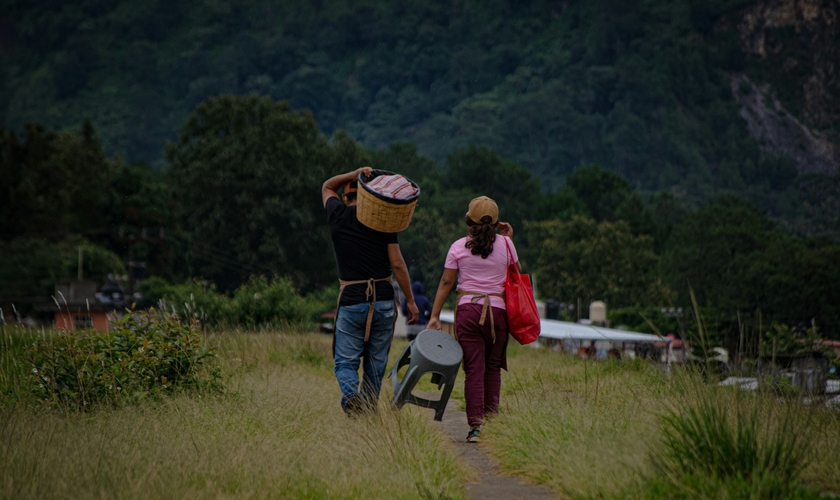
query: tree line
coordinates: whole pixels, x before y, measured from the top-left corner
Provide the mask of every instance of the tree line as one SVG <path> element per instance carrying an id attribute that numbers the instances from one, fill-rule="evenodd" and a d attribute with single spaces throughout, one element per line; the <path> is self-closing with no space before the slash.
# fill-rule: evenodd
<path id="1" fill-rule="evenodd" d="M 738 322 L 761 316 L 763 322 L 791 325 L 815 323 L 827 334 L 840 339 L 840 243 L 827 237 L 799 238 L 785 231 L 761 209 L 735 194 L 717 197 L 695 209 L 685 206 L 671 192 L 636 192 L 625 178 L 594 164 L 576 169 L 558 189 L 550 190 L 530 170 L 485 146 L 467 146 L 439 162 L 424 156 L 411 143 L 395 143 L 384 149 L 368 149 L 341 130 L 329 138 L 320 131 L 312 114 L 268 98 L 221 96 L 199 103 L 166 151 L 167 168 L 162 171 L 105 154 L 94 128 L 87 121 L 79 130 L 58 132 L 28 125 L 23 134 L 3 132 L 0 162 L 0 297 L 23 299 L 50 297 L 55 279 L 75 277 L 78 246 L 85 246 L 84 274 L 94 279 L 127 273 L 128 236 L 163 230 L 162 241 L 134 244 L 134 259 L 146 261 L 149 274 L 158 278 L 148 290 L 161 295 L 179 283 L 204 283 L 223 295 L 236 296 L 237 289 L 270 288 L 270 281 L 253 282 L 256 276 L 282 280 L 281 286 L 315 297 L 326 307 L 337 276 L 319 190 L 327 177 L 365 165 L 398 172 L 416 181 L 423 191 L 411 225 L 399 238 L 413 279 L 421 279 L 433 292 L 449 245 L 467 231 L 462 218 L 469 200 L 482 193 L 497 200 L 502 218 L 512 223 L 524 270 L 535 275 L 539 297 L 571 303 L 605 300 L 613 311 L 690 307 L 689 289 L 694 290 L 710 321 L 726 339 L 738 334 Z"/>

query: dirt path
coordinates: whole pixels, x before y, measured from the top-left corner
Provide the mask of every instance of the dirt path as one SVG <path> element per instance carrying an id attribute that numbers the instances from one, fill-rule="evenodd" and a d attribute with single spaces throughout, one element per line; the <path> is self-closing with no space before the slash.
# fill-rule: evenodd
<path id="1" fill-rule="evenodd" d="M 447 434 L 460 457 L 470 466 L 478 470 L 480 475 L 477 481 L 466 484 L 466 491 L 468 498 L 486 500 L 533 499 L 554 499 L 558 497 L 545 486 L 530 485 L 515 477 L 501 475 L 497 466 L 479 445 L 465 442 L 466 437 L 469 430 L 465 412 L 459 410 L 456 403 L 450 400 L 447 405 L 441 425 L 441 429 Z M 429 394 L 432 398 L 438 396 Z"/>

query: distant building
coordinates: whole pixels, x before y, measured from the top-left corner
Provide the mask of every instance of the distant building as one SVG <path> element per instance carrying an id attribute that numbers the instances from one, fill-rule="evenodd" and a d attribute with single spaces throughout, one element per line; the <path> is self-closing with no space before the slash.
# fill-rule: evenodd
<path id="1" fill-rule="evenodd" d="M 37 310 L 54 312 L 55 318 L 55 329 L 94 329 L 101 332 L 107 332 L 111 321 L 122 316 L 122 311 L 129 305 L 126 301 L 122 287 L 113 281 L 106 282 L 98 293 L 96 283 L 92 281 L 65 280 L 57 283 L 54 298 L 54 302 L 35 307 Z"/>

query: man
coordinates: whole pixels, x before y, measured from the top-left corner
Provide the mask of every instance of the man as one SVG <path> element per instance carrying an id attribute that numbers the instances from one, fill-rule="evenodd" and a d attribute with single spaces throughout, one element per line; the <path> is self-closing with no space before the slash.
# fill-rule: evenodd
<path id="1" fill-rule="evenodd" d="M 341 406 L 351 416 L 366 409 L 375 410 L 386 366 L 397 313 L 394 292 L 390 277 L 392 272 L 401 288 L 405 290 L 410 325 L 417 321 L 418 311 L 410 286 L 408 271 L 400 250 L 396 233 L 383 233 L 364 226 L 356 218 L 356 183 L 359 174 L 370 175 L 370 166 L 329 178 L 322 186 L 322 195 L 335 253 L 341 287 L 339 296 L 334 343 L 335 373 L 342 393 Z M 357 370 L 362 361 L 364 376 L 360 387 Z M 337 192 L 344 185 L 344 204 L 339 200 Z"/>

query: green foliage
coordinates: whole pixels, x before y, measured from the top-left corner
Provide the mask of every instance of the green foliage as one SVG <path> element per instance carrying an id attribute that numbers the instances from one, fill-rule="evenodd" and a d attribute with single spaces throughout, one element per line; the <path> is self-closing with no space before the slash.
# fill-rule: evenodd
<path id="1" fill-rule="evenodd" d="M 229 299 L 215 289 L 215 285 L 197 280 L 189 280 L 180 284 L 171 284 L 159 277 L 153 277 L 139 283 L 136 288 L 144 296 L 145 306 L 157 306 L 174 314 L 178 314 L 184 317 L 193 318 L 205 324 L 216 324 L 227 320 L 229 316 Z"/>
<path id="2" fill-rule="evenodd" d="M 245 328 L 265 328 L 269 327 L 308 326 L 317 319 L 317 314 L 335 307 L 337 292 L 334 287 L 314 292 L 305 297 L 300 295 L 289 279 L 281 278 L 268 279 L 262 276 L 253 276 L 229 295 L 218 292 L 213 284 L 192 280 L 179 284 L 171 284 L 160 278 L 150 278 L 138 284 L 138 290 L 143 294 L 146 305 L 157 305 L 175 314 L 196 319 L 207 325 L 220 326 L 237 326 Z"/>
<path id="3" fill-rule="evenodd" d="M 152 311 L 127 313 L 112 324 L 110 333 L 71 330 L 58 332 L 53 336 L 36 340 L 27 353 L 31 368 L 30 385 L 37 400 L 46 405 L 64 409 L 87 410 L 100 405 L 114 404 L 173 392 L 179 389 L 220 388 L 218 381 L 219 374 L 215 370 L 208 378 L 200 369 L 207 359 L 215 356 L 213 347 L 206 347 L 196 319 L 184 324 L 178 315 Z"/>
<path id="4" fill-rule="evenodd" d="M 614 221 L 620 216 L 617 212 L 619 208 L 632 194 L 630 184 L 622 177 L 597 165 L 588 165 L 578 169 L 566 178 L 566 184 L 571 190 L 586 206 L 590 214 L 598 221 Z"/>
<path id="5" fill-rule="evenodd" d="M 495 1 L 450 6 L 444 2 L 315 1 L 278 5 L 256 0 L 232 8 L 181 3 L 164 8 L 159 2 L 94 1 L 56 13 L 19 0 L 8 5 L 8 43 L 14 50 L 3 51 L 0 68 L 2 123 L 15 129 L 31 121 L 61 128 L 77 124 L 86 115 L 103 131 L 106 150 L 161 166 L 164 145 L 198 103 L 217 95 L 259 95 L 287 101 L 296 109 L 309 108 L 325 132 L 346 129 L 367 147 L 384 148 L 395 141 L 413 141 L 424 154 L 439 161 L 471 144 L 486 145 L 543 177 L 547 187 L 557 188 L 576 167 L 596 162 L 625 177 L 633 186 L 657 189 L 679 186 L 687 198 L 704 199 L 707 191 L 724 188 L 763 193 L 761 168 L 762 156 L 738 115 L 727 72 L 743 72 L 747 63 L 731 21 L 715 31 L 711 26 L 747 2 L 654 1 L 621 3 L 610 0 L 558 5 L 540 0 L 523 4 Z M 753 60 L 753 73 L 776 85 L 775 71 L 796 54 L 784 42 L 771 63 Z M 804 72 L 788 71 L 782 86 L 784 102 L 801 102 Z"/>
<path id="6" fill-rule="evenodd" d="M 410 227 L 400 237 L 400 246 L 405 260 L 408 265 L 412 280 L 419 280 L 424 283 L 429 296 L 433 296 L 442 273 L 445 257 L 452 243 L 458 239 L 466 235 L 466 225 L 461 221 L 455 221 L 444 219 L 436 209 L 418 208 L 413 216 Z"/>
<path id="7" fill-rule="evenodd" d="M 801 485 L 797 483 L 792 484 L 784 482 L 773 476 L 767 476 L 757 479 L 740 477 L 728 478 L 685 476 L 678 485 L 661 478 L 652 478 L 636 491 L 625 495 L 621 498 L 652 500 L 686 500 L 725 499 L 815 500 L 826 498 L 815 488 Z"/>
<path id="8" fill-rule="evenodd" d="M 610 308 L 607 312 L 611 327 L 625 326 L 627 330 L 639 332 L 658 333 L 665 335 L 673 332 L 679 339 L 682 332 L 682 327 L 678 316 L 681 312 L 673 311 L 666 315 L 669 308 L 651 307 L 625 307 L 623 308 Z M 653 330 L 652 323 L 658 332 Z"/>
<path id="9" fill-rule="evenodd" d="M 320 304 L 311 303 L 299 295 L 290 280 L 277 278 L 270 280 L 261 276 L 251 278 L 234 292 L 229 311 L 229 319 L 232 323 L 249 327 L 269 326 L 278 327 L 293 325 L 304 324 L 311 321 L 317 311 L 312 307 Z"/>
<path id="10" fill-rule="evenodd" d="M 529 217 L 532 209 L 540 195 L 540 182 L 527 169 L 520 165 L 504 159 L 495 151 L 485 147 L 470 146 L 447 157 L 444 180 L 447 186 L 468 189 L 471 196 L 459 208 L 458 212 L 462 219 L 470 200 L 476 196 L 485 195 L 495 200 L 498 205 L 501 220 L 509 221 L 516 226 Z"/>
<path id="11" fill-rule="evenodd" d="M 531 223 L 528 227 L 528 236 L 537 277 L 542 294 L 564 300 L 584 299 L 585 303 L 597 299 L 604 300 L 617 307 L 639 304 L 653 304 L 666 303 L 672 293 L 652 271 L 658 258 L 654 253 L 652 238 L 645 236 L 633 236 L 627 223 L 623 221 L 598 223 L 592 219 L 576 216 L 567 221 L 550 221 Z"/>
<path id="12" fill-rule="evenodd" d="M 797 415 L 792 410 L 766 408 L 760 402 L 741 400 L 733 405 L 717 396 L 715 391 L 693 391 L 684 408 L 671 411 L 661 418 L 663 434 L 663 445 L 659 453 L 652 458 L 658 473 L 677 486 L 687 489 L 699 479 L 713 482 L 730 480 L 745 481 L 752 492 L 762 491 L 761 498 L 787 498 L 789 488 L 795 489 L 800 473 L 807 465 L 811 436 L 796 429 L 802 427 L 796 420 Z"/>
<path id="13" fill-rule="evenodd" d="M 160 174 L 141 164 L 128 164 L 106 157 L 90 122 L 85 121 L 80 130 L 55 132 L 33 125 L 25 127 L 22 137 L 12 134 L 0 133 L 0 176 L 5 180 L 0 187 L 0 255 L 0 297 L 26 300 L 36 297 L 50 297 L 56 280 L 75 277 L 77 273 L 76 247 L 85 246 L 84 276 L 102 283 L 108 273 L 126 274 L 125 266 L 120 257 L 125 255 L 126 248 L 120 240 L 121 230 L 128 236 L 139 236 L 142 228 L 157 229 L 172 226 L 169 211 L 169 194 Z M 169 275 L 175 266 L 171 255 L 144 243 L 135 247 L 135 258 L 146 262 L 151 272 Z"/>
<path id="14" fill-rule="evenodd" d="M 90 122 L 86 121 L 78 134 L 70 132 L 58 133 L 33 125 L 25 127 L 22 142 L 16 135 L 3 133 L 0 148 L 0 176 L 4 181 L 0 187 L 0 234 L 6 237 L 34 233 L 41 236 L 72 232 L 84 232 L 103 229 L 102 215 L 108 216 L 114 201 L 110 186 L 118 165 L 106 158 Z"/>
<path id="15" fill-rule="evenodd" d="M 819 353 L 829 360 L 833 360 L 835 356 L 832 347 L 821 345 L 825 339 L 820 333 L 816 326 L 812 326 L 806 330 L 802 329 L 792 328 L 787 325 L 777 323 L 773 323 L 767 331 L 763 332 L 759 347 L 759 354 L 765 356 L 784 355 L 801 355 Z"/>
<path id="16" fill-rule="evenodd" d="M 790 324 L 809 321 L 812 317 L 835 330 L 840 314 L 834 301 L 824 299 L 836 294 L 837 267 L 827 264 L 840 256 L 840 245 L 827 239 L 800 240 L 792 238 L 775 229 L 766 215 L 745 200 L 730 196 L 717 199 L 695 212 L 687 214 L 679 225 L 675 228 L 662 258 L 661 267 L 664 276 L 669 276 L 672 288 L 680 293 L 678 301 L 684 304 L 688 302 L 688 285 L 696 291 L 699 303 L 714 309 L 712 321 L 720 322 L 729 333 L 737 331 L 734 311 L 761 311 L 768 319 Z"/>
<path id="17" fill-rule="evenodd" d="M 56 241 L 50 239 L 21 237 L 5 241 L 0 238 L 0 255 L 5 256 L 0 261 L 0 297 L 17 297 L 25 299 L 29 297 L 51 297 L 55 292 L 55 284 L 58 279 L 76 279 L 78 270 L 78 246 L 84 247 L 83 272 L 85 278 L 102 282 L 109 273 L 125 274 L 125 266 L 119 256 L 108 250 L 77 236 L 71 236 L 65 239 Z"/>
<path id="18" fill-rule="evenodd" d="M 740 307 L 754 309 L 754 302 L 749 295 L 747 272 L 756 252 L 761 252 L 767 244 L 767 237 L 771 226 L 769 220 L 753 206 L 744 200 L 727 196 L 709 204 L 687 217 L 683 224 L 676 228 L 671 241 L 672 248 L 668 249 L 663 265 L 667 275 L 685 281 L 697 292 L 699 302 L 717 307 L 733 304 L 744 304 Z M 676 282 L 673 287 L 686 299 L 688 291 L 682 283 Z"/>
<path id="19" fill-rule="evenodd" d="M 180 131 L 178 143 L 169 147 L 167 153 L 178 221 L 191 235 L 196 274 L 212 280 L 223 290 L 234 289 L 254 274 L 284 274 L 292 277 L 297 284 L 307 289 L 325 285 L 333 280 L 332 269 L 322 264 L 332 258 L 319 191 L 322 182 L 332 173 L 354 169 L 364 163 L 362 153 L 351 139 L 339 133 L 333 145 L 320 133 L 310 113 L 292 111 L 287 103 L 277 103 L 268 98 L 224 96 L 207 100 L 198 106 Z"/>

